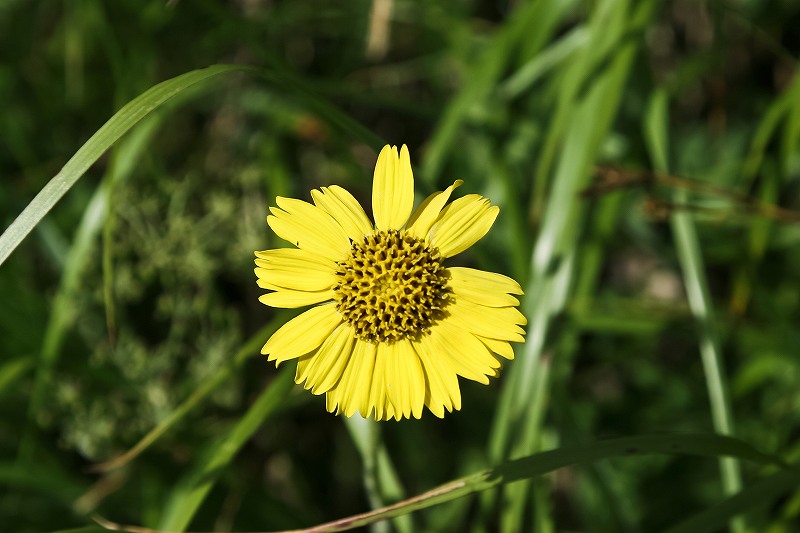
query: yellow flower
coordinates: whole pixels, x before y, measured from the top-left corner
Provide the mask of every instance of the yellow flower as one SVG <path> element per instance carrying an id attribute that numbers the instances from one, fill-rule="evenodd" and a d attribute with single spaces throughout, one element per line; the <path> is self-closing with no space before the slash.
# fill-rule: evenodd
<path id="1" fill-rule="evenodd" d="M 273 307 L 294 308 L 318 304 L 280 327 L 260 351 L 278 364 L 291 359 L 299 360 L 295 380 L 316 395 L 325 393 L 327 410 L 351 416 L 356 412 L 381 420 L 420 417 L 425 405 L 437 418 L 462 406 L 457 375 L 486 385 L 501 366 L 495 355 L 513 360 L 512 342 L 523 342 L 525 318 L 516 308 L 521 288 L 514 280 L 503 275 L 462 267 L 445 267 L 443 261 L 469 248 L 489 231 L 500 210 L 480 195 L 470 194 L 445 205 L 461 179 L 443 191 L 430 195 L 413 214 L 414 184 L 408 149 L 403 145 L 398 156 L 396 147 L 385 146 L 378 157 L 374 174 L 372 201 L 374 225 L 355 198 L 343 188 L 334 185 L 311 191 L 314 204 L 279 196 L 266 221 L 275 233 L 298 248 L 255 251 L 259 287 L 273 291 L 260 297 L 260 302 Z"/>

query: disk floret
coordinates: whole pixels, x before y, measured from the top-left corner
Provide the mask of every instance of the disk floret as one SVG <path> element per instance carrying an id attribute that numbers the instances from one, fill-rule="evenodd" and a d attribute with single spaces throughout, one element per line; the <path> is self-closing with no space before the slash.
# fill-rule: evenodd
<path id="1" fill-rule="evenodd" d="M 437 320 L 444 316 L 444 309 L 448 303 L 450 291 L 447 282 L 447 271 L 437 250 L 426 245 L 424 240 L 412 236 L 402 230 L 386 230 L 366 235 L 361 242 L 353 242 L 348 257 L 338 263 L 337 277 L 338 281 L 334 290 L 337 310 L 354 329 L 358 338 L 373 343 L 391 342 L 403 339 L 413 339 L 425 331 Z"/>

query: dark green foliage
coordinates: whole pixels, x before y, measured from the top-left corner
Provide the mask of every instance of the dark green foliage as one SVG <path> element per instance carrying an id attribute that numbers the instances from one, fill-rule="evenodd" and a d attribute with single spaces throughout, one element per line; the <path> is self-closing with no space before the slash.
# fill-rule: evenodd
<path id="1" fill-rule="evenodd" d="M 0 529 L 12 531 L 92 531 L 90 511 L 121 522 L 178 530 L 274 530 L 304 527 L 367 510 L 379 491 L 389 503 L 519 455 L 614 437 L 660 432 L 716 432 L 700 346 L 711 346 L 722 371 L 711 379 L 727 389 L 735 436 L 790 463 L 800 460 L 800 174 L 800 9 L 791 2 L 579 2 L 391 1 L 391 23 L 373 25 L 372 2 L 83 0 L 59 2 L 0 1 L 0 226 L 7 227 L 59 170 L 117 110 L 161 81 L 216 64 L 250 65 L 250 72 L 220 70 L 216 82 L 191 85 L 150 113 L 86 172 L 0 267 Z M 324 399 L 291 387 L 292 361 L 277 371 L 257 354 L 268 333 L 291 316 L 261 306 L 253 273 L 253 251 L 283 245 L 265 226 L 267 211 L 277 195 L 309 199 L 311 187 L 344 185 L 369 209 L 373 161 L 382 141 L 410 146 L 419 199 L 459 178 L 502 208 L 491 235 L 459 258 L 459 263 L 514 276 L 525 288 L 530 341 L 490 387 L 462 381 L 463 411 L 445 417 L 382 424 L 377 489 L 363 488 L 363 430 L 325 412 Z M 712 459 L 624 456 L 424 510 L 390 526 L 402 531 L 658 531 L 725 498 L 718 464 Z M 742 487 L 765 501 L 746 509 L 745 524 L 752 531 L 789 531 L 800 519 L 800 493 L 775 469 L 742 462 Z M 129 450 L 154 427 L 157 434 L 131 463 L 103 475 L 89 468 Z M 683 284 L 704 283 L 710 314 L 700 317 Z M 733 511 L 724 506 L 688 525 L 725 520 Z"/>

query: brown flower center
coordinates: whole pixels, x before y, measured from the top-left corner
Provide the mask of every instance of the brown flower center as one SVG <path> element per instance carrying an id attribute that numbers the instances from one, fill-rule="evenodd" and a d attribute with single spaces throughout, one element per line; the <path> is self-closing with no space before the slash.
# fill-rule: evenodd
<path id="1" fill-rule="evenodd" d="M 448 273 L 437 250 L 428 247 L 423 240 L 414 237 L 402 230 L 387 230 L 365 236 L 363 242 L 353 242 L 349 256 L 338 264 L 337 276 L 339 280 L 335 287 L 335 298 L 338 311 L 355 330 L 357 337 L 368 342 L 392 342 L 403 339 L 416 337 L 444 315 L 444 309 L 449 301 L 450 290 L 447 285 Z"/>

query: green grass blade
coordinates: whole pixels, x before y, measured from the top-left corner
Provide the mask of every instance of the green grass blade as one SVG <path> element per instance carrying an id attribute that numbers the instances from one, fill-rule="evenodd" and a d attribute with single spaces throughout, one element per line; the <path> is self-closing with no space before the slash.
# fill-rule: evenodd
<path id="1" fill-rule="evenodd" d="M 124 106 L 85 143 L 66 164 L 58 174 L 49 181 L 0 237 L 0 266 L 39 222 L 88 169 L 95 162 L 120 138 L 142 119 L 185 89 L 223 74 L 245 70 L 246 67 L 227 65 L 215 65 L 207 68 L 191 71 L 156 85 Z"/>
<path id="2" fill-rule="evenodd" d="M 563 36 L 543 50 L 506 80 L 499 88 L 500 95 L 508 100 L 518 97 L 527 90 L 539 79 L 550 70 L 555 68 L 564 62 L 573 54 L 588 44 L 589 36 L 587 28 L 579 26 Z"/>
<path id="3" fill-rule="evenodd" d="M 541 228 L 531 260 L 532 270 L 523 305 L 528 321 L 528 335 L 520 360 L 509 370 L 509 380 L 504 387 L 491 436 L 490 457 L 494 460 L 516 455 L 527 455 L 535 450 L 544 401 L 533 403 L 530 395 L 541 371 L 540 359 L 552 315 L 563 310 L 572 273 L 571 265 L 576 249 L 582 218 L 587 207 L 579 193 L 588 179 L 592 163 L 617 109 L 622 89 L 636 48 L 630 43 L 616 53 L 613 61 L 600 78 L 594 80 L 588 93 L 574 105 L 568 121 L 560 155 Z M 593 22 L 593 35 L 602 40 L 588 44 L 585 52 L 604 47 L 603 42 L 625 32 L 623 22 L 637 28 L 651 16 L 653 7 L 642 8 L 628 18 L 624 2 L 616 4 L 620 12 L 608 13 L 606 3 Z M 510 449 L 510 433 L 519 429 L 526 438 L 515 441 L 514 450 Z M 508 516 L 508 529 L 518 527 L 519 515 L 511 512 Z M 524 492 L 514 488 L 515 498 L 524 498 Z M 576 57 L 574 61 L 585 62 L 586 58 Z M 518 510 L 523 508 L 520 504 L 509 507 Z M 611 34 L 598 32 L 599 26 Z M 614 24 L 610 25 L 606 17 L 612 17 Z M 587 124 L 586 116 L 592 116 L 593 120 Z M 555 121 L 563 119 L 556 113 Z"/>
<path id="4" fill-rule="evenodd" d="M 205 460 L 199 461 L 197 467 L 181 480 L 170 495 L 159 528 L 170 531 L 183 531 L 189 524 L 215 482 L 219 475 L 258 428 L 280 408 L 293 385 L 294 368 L 290 365 L 286 365 L 231 430 L 215 445 L 208 450 Z"/>
<path id="5" fill-rule="evenodd" d="M 440 121 L 431 137 L 421 169 L 421 179 L 426 181 L 429 185 L 435 183 L 449 155 L 458 151 L 453 149 L 461 126 L 467 118 L 472 108 L 486 100 L 496 88 L 504 71 L 513 55 L 514 48 L 524 43 L 527 48 L 527 52 L 531 55 L 546 42 L 560 20 L 571 6 L 571 2 L 562 2 L 539 0 L 527 3 L 520 4 L 515 13 L 508 18 L 510 22 L 501 28 L 488 45 L 466 77 L 467 82 L 444 112 Z"/>
<path id="6" fill-rule="evenodd" d="M 688 212 L 676 211 L 670 215 L 670 221 L 684 278 L 685 287 L 691 310 L 700 328 L 700 351 L 711 408 L 713 428 L 722 435 L 733 435 L 733 424 L 722 361 L 720 344 L 714 329 L 713 306 L 708 288 L 703 259 L 694 223 Z M 660 173 L 668 173 L 668 147 L 667 143 L 668 121 L 668 100 L 665 92 L 659 91 L 652 97 L 645 120 L 645 136 L 655 170 Z M 726 494 L 733 494 L 741 490 L 741 475 L 739 465 L 734 459 L 725 458 L 720 461 L 723 488 Z M 675 202 L 679 205 L 687 202 L 687 191 L 680 188 L 675 195 Z M 743 530 L 744 525 L 737 520 L 733 525 L 735 530 Z"/>
<path id="7" fill-rule="evenodd" d="M 800 466 L 795 466 L 789 469 L 782 470 L 758 482 L 716 505 L 695 515 L 675 526 L 668 529 L 663 533 L 701 533 L 718 531 L 738 515 L 771 503 L 783 495 L 797 488 L 800 484 Z"/>
<path id="8" fill-rule="evenodd" d="M 377 508 L 386 505 L 386 501 L 396 501 L 404 498 L 404 492 L 398 476 L 380 436 L 380 424 L 374 420 L 366 419 L 357 415 L 344 420 L 345 424 L 362 459 L 363 483 L 369 501 L 372 508 Z M 395 528 L 401 533 L 411 533 L 414 528 L 409 516 L 402 516 L 394 520 Z"/>

